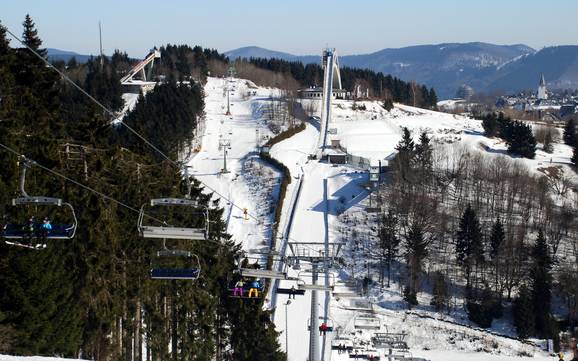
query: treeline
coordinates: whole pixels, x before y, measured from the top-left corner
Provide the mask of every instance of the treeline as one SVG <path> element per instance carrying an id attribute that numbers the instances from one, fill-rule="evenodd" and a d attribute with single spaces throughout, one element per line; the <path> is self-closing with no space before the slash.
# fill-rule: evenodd
<path id="1" fill-rule="evenodd" d="M 349 91 L 353 91 L 356 85 L 362 86 L 362 89 L 370 89 L 370 94 L 379 99 L 388 99 L 392 101 L 424 108 L 434 109 L 437 105 L 437 96 L 433 88 L 428 89 L 425 85 L 420 85 L 413 82 L 406 82 L 390 75 L 385 75 L 381 72 L 377 72 L 370 70 L 345 67 L 340 68 L 341 79 L 343 88 Z M 248 59 L 239 59 L 235 63 L 248 63 L 254 65 L 259 68 L 269 70 L 276 73 L 290 74 L 302 87 L 317 85 L 321 85 L 323 81 L 323 69 L 320 64 L 304 64 L 298 61 L 289 61 L 278 59 L 250 58 Z"/>
<path id="2" fill-rule="evenodd" d="M 207 49 L 199 46 L 175 45 L 168 44 L 159 48 L 161 58 L 153 73 L 181 80 L 193 79 L 204 83 L 207 75 L 220 76 L 227 76 L 229 66 L 234 65 L 238 76 L 249 79 L 261 85 L 281 88 L 290 92 L 295 92 L 298 88 L 323 84 L 323 70 L 320 64 L 303 64 L 302 62 L 260 58 L 238 59 L 233 62 L 224 55 L 213 49 Z M 352 92 L 357 85 L 369 90 L 372 97 L 424 108 L 435 109 L 438 100 L 434 89 L 413 82 L 409 82 L 372 70 L 344 67 L 340 69 L 343 88 Z M 120 72 L 129 71 L 124 66 Z"/>
<path id="3" fill-rule="evenodd" d="M 27 173 L 28 194 L 59 197 L 74 205 L 79 224 L 74 240 L 49 241 L 47 249 L 36 251 L 0 245 L 0 353 L 72 357 L 101 360 L 284 360 L 269 313 L 263 310 L 262 300 L 241 300 L 228 298 L 229 279 L 241 254 L 239 245 L 226 234 L 220 205 L 194 181 L 191 188 L 174 166 L 120 127 L 111 126 L 111 117 L 82 96 L 26 49 L 11 48 L 4 28 L 0 26 L 0 142 L 49 168 L 123 203 L 114 202 L 35 167 Z M 209 209 L 210 233 L 207 241 L 167 241 L 167 247 L 189 250 L 199 257 L 201 272 L 197 281 L 152 281 L 148 271 L 158 260 L 154 254 L 164 246 L 159 242 L 144 240 L 137 233 L 138 208 L 152 198 L 185 196 L 190 188 L 190 196 Z M 184 149 L 204 107 L 201 88 L 168 82 L 142 98 L 127 122 L 174 160 Z M 95 59 L 87 64 L 62 67 L 90 94 L 115 110 L 122 108 L 118 78 L 123 56 L 119 53 L 119 62 Z M 70 222 L 71 215 L 60 209 L 18 208 L 10 206 L 10 199 L 17 194 L 20 169 L 15 155 L 1 150 L 0 201 L 4 216 L 2 222 L 24 222 L 32 215 L 49 214 L 54 224 Z M 203 227 L 205 219 L 190 213 L 172 211 L 153 215 L 168 223 Z M 32 19 L 26 16 L 23 38 L 27 45 L 46 55 Z"/>
<path id="4" fill-rule="evenodd" d="M 184 80 L 192 78 L 203 83 L 213 68 L 214 76 L 223 75 L 224 68 L 223 64 L 227 62 L 227 57 L 219 53 L 214 49 L 203 48 L 200 46 L 191 47 L 187 45 L 174 45 L 168 44 L 159 48 L 161 55 L 159 63 L 155 70 L 155 74 L 169 77 L 173 77 L 178 80 Z"/>
<path id="5" fill-rule="evenodd" d="M 578 135 L 577 128 L 578 120 L 573 117 L 568 119 L 566 124 L 564 128 L 563 137 L 564 143 L 572 147 L 573 149 L 573 155 L 571 160 L 575 167 L 578 167 Z"/>
<path id="6" fill-rule="evenodd" d="M 489 137 L 498 137 L 506 141 L 508 148 L 508 152 L 519 155 L 523 157 L 532 159 L 535 157 L 536 147 L 536 140 L 534 137 L 531 126 L 521 121 L 513 120 L 507 117 L 504 117 L 503 113 L 498 114 L 494 113 L 490 113 L 483 117 L 482 124 L 485 135 Z M 552 139 L 549 139 L 548 143 L 551 144 Z"/>
<path id="7" fill-rule="evenodd" d="M 392 276 L 399 281 L 407 305 L 412 308 L 424 298 L 418 296 L 425 291 L 431 294 L 431 303 L 438 311 L 451 313 L 463 304 L 471 320 L 482 327 L 489 327 L 493 320 L 513 310 L 520 337 L 558 338 L 558 329 L 573 329 L 577 310 L 578 250 L 575 243 L 578 238 L 577 204 L 569 189 L 560 192 L 560 179 L 553 175 L 538 176 L 528 170 L 523 163 L 504 156 L 489 157 L 478 151 L 455 145 L 433 146 L 427 133 L 422 133 L 416 143 L 409 129 L 404 129 L 403 136 L 397 147 L 398 156 L 391 166 L 391 178 L 379 188 L 377 203 L 381 209 L 375 228 L 365 235 L 358 225 L 365 224 L 370 220 L 353 215 L 343 215 L 343 238 L 354 255 L 353 262 L 369 261 L 378 271 L 382 285 Z M 553 315 L 554 294 L 563 305 L 556 310 L 566 316 L 564 321 L 558 322 Z"/>

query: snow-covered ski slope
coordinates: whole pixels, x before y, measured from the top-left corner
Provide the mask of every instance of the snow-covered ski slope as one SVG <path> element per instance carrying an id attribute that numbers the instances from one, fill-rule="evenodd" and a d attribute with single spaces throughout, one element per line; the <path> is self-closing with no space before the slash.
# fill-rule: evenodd
<path id="1" fill-rule="evenodd" d="M 257 87 L 255 96 L 246 96 L 246 81 L 237 78 L 231 83 L 226 79 L 209 78 L 205 87 L 206 101 L 206 121 L 201 150 L 189 161 L 190 173 L 252 214 L 256 214 L 261 222 L 244 219 L 242 210 L 224 202 L 229 233 L 247 249 L 264 248 L 269 236 L 272 214 L 266 209 L 272 193 L 260 193 L 254 178 L 246 175 L 246 163 L 254 156 L 257 130 L 260 136 L 271 134 L 261 119 L 260 108 L 274 90 Z M 291 205 L 301 176 L 302 183 L 289 236 L 290 242 L 333 242 L 337 237 L 339 223 L 336 216 L 342 212 L 363 213 L 368 193 L 365 186 L 369 179 L 364 171 L 345 166 L 334 166 L 316 161 L 308 161 L 308 155 L 316 152 L 320 124 L 310 123 L 303 131 L 273 147 L 270 154 L 289 168 L 293 179 L 287 190 L 279 228 L 280 236 L 288 221 Z M 398 105 L 389 113 L 376 102 L 357 102 L 356 106 L 363 105 L 366 110 L 352 110 L 353 102 L 338 100 L 333 104 L 331 128 L 336 129 L 333 139 L 338 139 L 351 154 L 377 160 L 389 156 L 401 138 L 400 126 L 406 126 L 412 130 L 416 139 L 421 131 L 425 131 L 439 143 L 459 142 L 492 156 L 505 153 L 505 144 L 496 139 L 489 139 L 483 136 L 480 122 L 462 117 Z M 373 307 L 382 324 L 382 331 L 405 331 L 409 335 L 407 340 L 413 356 L 434 360 L 513 360 L 523 353 L 535 355 L 535 359 L 549 359 L 534 347 L 512 340 L 447 322 L 420 318 L 394 306 L 395 302 L 383 298 Z M 279 340 L 284 350 L 285 346 L 286 321 L 289 334 L 289 360 L 300 361 L 307 359 L 309 339 L 307 325 L 310 312 L 310 291 L 299 297 L 286 307 L 287 295 L 279 295 L 274 303 L 276 328 L 282 332 Z M 324 292 L 319 292 L 319 315 L 327 313 L 342 334 L 353 333 L 358 341 L 370 339 L 371 331 L 365 330 L 360 332 L 353 327 L 355 316 L 362 311 L 351 310 L 357 299 L 352 295 L 326 300 Z M 555 144 L 555 152 L 552 156 L 538 150 L 536 160 L 521 160 L 535 170 L 552 160 L 566 166 L 572 153 L 566 145 Z M 219 136 L 231 138 L 231 148 L 228 154 L 227 167 L 232 173 L 222 174 L 223 152 L 219 147 Z M 347 360 L 347 356 L 330 350 L 331 339 L 336 333 L 327 335 L 324 360 Z M 223 89 L 231 86 L 231 116 L 226 116 L 226 94 Z M 305 276 L 301 271 L 290 269 L 290 276 Z M 278 184 L 278 174 L 270 174 L 273 184 Z M 347 288 L 336 274 L 337 287 Z M 280 286 L 291 287 L 290 281 L 282 281 Z M 289 317 L 285 319 L 285 306 Z M 321 276 L 319 283 L 326 281 Z M 490 352 L 475 352 L 484 349 Z"/>
<path id="2" fill-rule="evenodd" d="M 278 190 L 279 174 L 269 169 L 269 173 L 261 171 L 261 178 L 248 176 L 249 170 L 261 166 L 256 157 L 257 137 L 270 136 L 271 133 L 255 112 L 254 105 L 263 99 L 269 97 L 271 90 L 259 88 L 256 95 L 245 99 L 244 95 L 247 91 L 245 81 L 237 79 L 233 80 L 209 77 L 205 87 L 205 127 L 200 152 L 194 154 L 188 162 L 189 173 L 232 202 L 221 200 L 220 205 L 226 209 L 227 232 L 232 235 L 234 240 L 242 243 L 245 249 L 262 248 L 270 237 L 272 216 L 269 205 L 270 199 L 263 199 L 263 187 L 269 186 Z M 229 173 L 222 173 L 224 151 L 219 142 L 231 141 L 227 156 L 227 169 Z M 231 115 L 225 115 L 227 102 L 226 87 L 230 87 Z M 244 215 L 245 207 L 249 214 L 263 217 L 256 220 Z"/>

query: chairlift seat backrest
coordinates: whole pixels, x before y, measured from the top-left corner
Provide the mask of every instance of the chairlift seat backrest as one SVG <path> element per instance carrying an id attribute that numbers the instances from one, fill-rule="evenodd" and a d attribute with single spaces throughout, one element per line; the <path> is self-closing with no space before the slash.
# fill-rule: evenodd
<path id="1" fill-rule="evenodd" d="M 160 257 L 192 257 L 192 253 L 190 251 L 180 250 L 162 250 L 157 252 L 157 256 Z"/>
<path id="2" fill-rule="evenodd" d="M 180 228 L 174 227 L 152 226 L 141 226 L 141 233 L 144 238 L 169 239 L 177 239 L 200 240 L 206 240 L 206 228 Z"/>
<path id="3" fill-rule="evenodd" d="M 42 238 L 44 237 L 41 233 L 40 224 L 36 224 L 34 232 L 31 232 L 26 228 L 30 226 L 26 224 L 8 224 L 4 226 L 2 237 L 6 239 L 19 239 L 34 238 L 38 237 Z M 55 239 L 53 240 L 70 239 L 74 234 L 74 226 L 66 224 L 52 224 L 52 229 L 46 233 L 46 239 Z"/>
<path id="4" fill-rule="evenodd" d="M 62 206 L 63 202 L 62 199 L 58 198 L 39 196 L 33 196 L 29 197 L 20 197 L 12 199 L 12 206 L 21 205 L 47 205 Z"/>
<path id="5" fill-rule="evenodd" d="M 199 276 L 200 272 L 199 268 L 183 269 L 157 268 L 159 269 L 151 269 L 151 279 L 177 280 L 196 280 Z"/>
<path id="6" fill-rule="evenodd" d="M 152 207 L 153 206 L 162 206 L 160 205 L 169 206 L 191 206 L 195 207 L 198 206 L 198 202 L 195 200 L 186 199 L 180 198 L 159 198 L 157 199 L 151 199 L 150 203 Z"/>
<path id="7" fill-rule="evenodd" d="M 271 270 L 252 269 L 246 268 L 242 268 L 238 270 L 242 277 L 252 277 L 256 278 L 275 279 L 287 279 L 287 273 Z"/>
<path id="8" fill-rule="evenodd" d="M 326 286 L 322 284 L 314 284 L 316 285 L 310 284 L 299 284 L 298 287 L 301 290 L 307 290 L 326 291 L 333 291 L 334 287 L 332 286 Z"/>

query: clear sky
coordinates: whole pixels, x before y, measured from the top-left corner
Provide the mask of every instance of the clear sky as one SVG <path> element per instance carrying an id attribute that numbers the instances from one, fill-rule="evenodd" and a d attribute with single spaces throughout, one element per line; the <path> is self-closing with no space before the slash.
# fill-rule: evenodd
<path id="1" fill-rule="evenodd" d="M 224 51 L 251 45 L 300 55 L 317 54 L 327 45 L 337 48 L 341 55 L 373 52 L 388 47 L 400 47 L 420 44 L 480 41 L 501 44 L 523 43 L 538 49 L 550 45 L 578 44 L 578 0 L 358 0 L 354 1 L 330 0 L 230 0 L 163 0 L 159 1 L 143 0 L 1 0 L 0 22 L 20 35 L 22 29 L 21 24 L 27 12 L 33 17 L 45 46 L 88 54 L 98 54 L 98 21 L 102 21 L 104 49 L 107 54 L 118 48 L 135 57 L 144 56 L 152 46 L 169 43 L 199 45 Z"/>

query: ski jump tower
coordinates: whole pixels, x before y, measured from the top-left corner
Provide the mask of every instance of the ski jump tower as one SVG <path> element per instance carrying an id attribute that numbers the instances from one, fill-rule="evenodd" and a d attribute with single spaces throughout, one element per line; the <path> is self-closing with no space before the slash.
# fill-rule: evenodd
<path id="1" fill-rule="evenodd" d="M 327 48 L 323 50 L 323 58 L 322 56 L 324 73 L 323 90 L 321 115 L 320 126 L 320 131 L 318 143 L 318 154 L 320 159 L 322 157 L 327 141 L 327 135 L 328 125 L 331 118 L 331 110 L 333 94 L 333 89 L 342 89 L 338 58 L 336 50 L 333 48 Z"/>
<path id="2" fill-rule="evenodd" d="M 157 49 L 152 49 L 145 59 L 141 61 L 132 68 L 120 81 L 123 87 L 128 91 L 137 93 L 142 90 L 145 93 L 153 89 L 157 82 L 152 81 L 152 72 L 155 59 L 159 59 L 161 57 L 161 53 Z"/>

